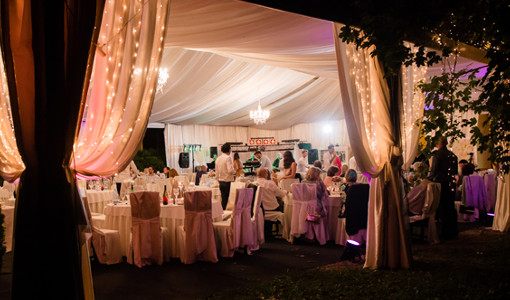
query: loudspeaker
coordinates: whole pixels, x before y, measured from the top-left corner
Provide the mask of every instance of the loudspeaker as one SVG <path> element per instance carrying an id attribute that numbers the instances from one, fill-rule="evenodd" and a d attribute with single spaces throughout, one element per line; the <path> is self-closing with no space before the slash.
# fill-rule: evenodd
<path id="1" fill-rule="evenodd" d="M 299 143 L 298 146 L 299 149 L 310 150 L 311 146 L 311 143 Z"/>
<path id="2" fill-rule="evenodd" d="M 210 158 L 214 158 L 215 154 L 217 157 L 218 150 L 219 149 L 215 146 L 211 146 L 210 149 Z"/>
<path id="3" fill-rule="evenodd" d="M 188 152 L 181 152 L 179 155 L 179 167 L 182 168 L 189 168 L 190 161 L 189 154 Z"/>
<path id="4" fill-rule="evenodd" d="M 309 149 L 308 152 L 308 164 L 313 165 L 314 162 L 319 159 L 318 154 L 318 149 Z"/>

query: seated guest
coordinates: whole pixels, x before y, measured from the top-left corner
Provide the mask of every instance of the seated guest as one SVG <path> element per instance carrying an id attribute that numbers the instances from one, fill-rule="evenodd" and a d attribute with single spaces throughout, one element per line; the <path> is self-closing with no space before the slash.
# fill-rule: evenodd
<path id="1" fill-rule="evenodd" d="M 156 183 L 156 176 L 154 172 L 154 171 L 152 166 L 148 168 L 148 175 L 146 177 L 146 183 Z"/>
<path id="2" fill-rule="evenodd" d="M 264 192 L 261 196 L 261 203 L 264 211 L 279 211 L 283 212 L 284 205 L 282 200 L 278 201 L 277 197 L 282 197 L 286 195 L 287 191 L 280 189 L 272 180 L 268 180 L 269 173 L 266 168 L 259 168 L 257 171 L 257 180 L 256 182 L 258 186 L 264 188 Z"/>
<path id="3" fill-rule="evenodd" d="M 198 185 L 200 184 L 200 180 L 202 176 L 203 175 L 207 173 L 207 167 L 204 165 L 202 165 L 196 175 L 195 181 L 195 185 L 199 186 Z"/>
<path id="4" fill-rule="evenodd" d="M 307 172 L 303 183 L 311 183 L 316 184 L 317 188 L 317 206 L 318 210 L 316 213 L 320 214 L 323 218 L 326 214 L 324 207 L 325 203 L 323 202 L 327 201 L 328 195 L 327 189 L 324 183 L 320 177 L 321 173 L 322 173 L 320 169 L 315 167 L 311 167 Z"/>
<path id="5" fill-rule="evenodd" d="M 169 175 L 167 175 L 171 178 L 175 178 L 173 177 L 179 176 L 178 171 L 173 168 L 169 170 Z"/>
<path id="6" fill-rule="evenodd" d="M 169 178 L 169 176 L 170 168 L 167 166 L 165 166 L 163 170 L 164 178 Z"/>
<path id="7" fill-rule="evenodd" d="M 294 159 L 291 151 L 285 151 L 283 156 L 284 158 L 284 176 L 283 176 L 278 180 L 287 179 L 298 178 L 301 182 L 301 176 L 297 171 L 297 165 Z"/>
<path id="8" fill-rule="evenodd" d="M 338 169 L 336 166 L 332 166 L 328 169 L 327 174 L 327 175 L 324 181 L 324 183 L 326 186 L 327 187 L 333 184 L 333 177 L 338 175 Z"/>
<path id="9" fill-rule="evenodd" d="M 346 179 L 346 183 L 342 184 L 341 188 L 346 194 L 349 188 L 349 187 L 355 184 L 356 184 L 357 178 L 357 173 L 355 170 L 351 169 L 350 169 L 346 172 L 345 181 Z"/>
<path id="10" fill-rule="evenodd" d="M 321 172 L 326 172 L 326 171 L 322 169 L 322 162 L 320 160 L 316 160 L 315 162 L 314 160 L 313 166 L 321 170 Z"/>
<path id="11" fill-rule="evenodd" d="M 463 159 L 459 161 L 458 166 L 459 167 L 458 172 L 456 183 L 457 187 L 458 187 L 463 184 L 462 183 L 464 174 L 462 174 L 462 169 L 463 171 L 464 166 L 468 164 L 468 161 L 464 159 Z M 467 172 L 467 169 L 466 170 Z"/>
<path id="12" fill-rule="evenodd" d="M 340 172 L 340 177 L 345 177 L 346 174 L 349 168 L 350 167 L 346 165 L 342 165 Z M 353 169 L 352 167 L 351 169 Z"/>

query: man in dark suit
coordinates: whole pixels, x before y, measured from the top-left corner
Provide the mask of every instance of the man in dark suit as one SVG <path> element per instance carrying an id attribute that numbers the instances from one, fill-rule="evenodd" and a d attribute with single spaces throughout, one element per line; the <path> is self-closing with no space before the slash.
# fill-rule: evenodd
<path id="1" fill-rule="evenodd" d="M 433 152 L 428 179 L 441 184 L 441 194 L 440 201 L 437 213 L 442 225 L 442 237 L 445 239 L 450 239 L 458 235 L 457 222 L 457 215 L 454 202 L 455 200 L 456 176 L 458 172 L 457 161 L 457 156 L 452 152 L 447 149 L 447 141 L 446 137 L 441 137 L 437 145 L 437 150 Z"/>

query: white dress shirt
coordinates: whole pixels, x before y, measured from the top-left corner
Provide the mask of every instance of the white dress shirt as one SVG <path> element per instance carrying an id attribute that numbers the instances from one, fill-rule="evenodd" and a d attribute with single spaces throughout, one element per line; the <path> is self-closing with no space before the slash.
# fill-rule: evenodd
<path id="1" fill-rule="evenodd" d="M 330 161 L 332 157 L 328 150 L 327 152 L 324 153 L 323 158 L 323 166 L 322 166 L 324 170 L 328 170 L 331 165 Z"/>
<path id="2" fill-rule="evenodd" d="M 354 156 L 350 158 L 349 163 L 349 168 L 354 170 L 358 172 L 360 172 L 361 171 L 358 166 Z"/>
<path id="3" fill-rule="evenodd" d="M 233 160 L 231 156 L 224 153 L 216 160 L 215 165 L 216 176 L 218 181 L 231 182 L 235 181 L 234 180 L 234 175 L 236 171 L 234 170 L 233 165 Z"/>
<path id="4" fill-rule="evenodd" d="M 302 157 L 298 160 L 297 165 L 296 173 L 305 173 L 307 172 L 306 167 L 308 166 L 307 159 L 303 157 Z"/>
<path id="5" fill-rule="evenodd" d="M 281 189 L 276 185 L 274 181 L 258 177 L 256 182 L 258 186 L 264 188 L 263 193 L 261 196 L 261 202 L 265 210 L 274 210 L 278 208 L 279 204 L 277 201 L 276 197 L 282 197 L 286 195 L 287 191 Z"/>
<path id="6" fill-rule="evenodd" d="M 260 159 L 261 165 L 262 168 L 266 168 L 267 169 L 270 171 L 272 170 L 272 163 L 268 157 L 264 155 L 262 155 Z"/>

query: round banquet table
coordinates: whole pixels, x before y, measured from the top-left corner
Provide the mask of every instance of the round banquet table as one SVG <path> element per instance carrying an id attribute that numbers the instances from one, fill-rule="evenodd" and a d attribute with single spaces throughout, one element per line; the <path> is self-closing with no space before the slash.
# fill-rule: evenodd
<path id="1" fill-rule="evenodd" d="M 130 236 L 132 224 L 131 211 L 131 205 L 124 202 L 115 205 L 111 204 L 106 205 L 104 209 L 105 218 L 104 229 L 111 229 L 119 231 L 121 247 L 121 252 L 123 256 L 127 256 L 129 248 Z M 166 227 L 170 232 L 171 245 L 170 250 L 171 257 L 178 257 L 177 238 L 178 230 L 179 226 L 184 225 L 184 219 L 185 215 L 184 206 L 171 204 L 165 205 L 161 204 L 160 219 L 161 227 Z M 216 201 L 212 200 L 212 214 L 213 222 L 222 220 L 223 209 L 220 201 Z"/>
<path id="2" fill-rule="evenodd" d="M 102 214 L 105 206 L 110 203 L 112 203 L 114 198 L 115 198 L 116 192 L 112 190 L 105 190 L 101 191 L 91 190 L 87 190 L 85 191 L 90 211 L 94 213 L 98 213 Z"/>
<path id="3" fill-rule="evenodd" d="M 345 218 L 338 218 L 339 213 L 345 198 L 345 194 L 340 195 L 336 194 L 329 195 L 328 200 L 325 205 L 327 212 L 327 226 L 330 240 L 334 240 L 336 244 L 343 245 L 345 246 L 348 238 L 348 236 L 345 230 Z M 282 237 L 286 239 L 290 242 L 293 242 L 294 237 L 290 236 L 292 215 L 293 201 L 292 194 L 289 194 L 283 198 L 284 204 L 284 222 L 282 232 Z"/>
<path id="4" fill-rule="evenodd" d="M 11 206 L 2 205 L 1 210 L 4 215 L 5 239 L 6 252 L 10 252 L 12 249 L 13 230 L 14 218 L 14 208 L 15 207 Z"/>

